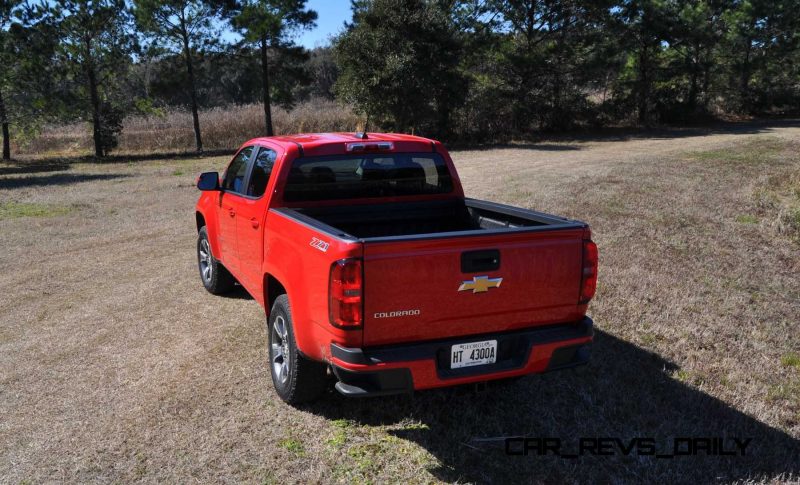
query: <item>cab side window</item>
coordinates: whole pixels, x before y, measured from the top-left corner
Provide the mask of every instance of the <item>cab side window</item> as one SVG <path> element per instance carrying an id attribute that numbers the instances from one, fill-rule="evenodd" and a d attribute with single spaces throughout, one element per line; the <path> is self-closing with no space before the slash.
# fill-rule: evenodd
<path id="1" fill-rule="evenodd" d="M 244 183 L 248 161 L 255 147 L 249 146 L 240 151 L 229 165 L 226 171 L 222 186 L 223 190 L 236 193 L 244 193 Z"/>
<path id="2" fill-rule="evenodd" d="M 277 156 L 277 152 L 268 148 L 261 148 L 254 162 L 247 189 L 247 196 L 261 197 L 264 193 L 275 163 Z"/>

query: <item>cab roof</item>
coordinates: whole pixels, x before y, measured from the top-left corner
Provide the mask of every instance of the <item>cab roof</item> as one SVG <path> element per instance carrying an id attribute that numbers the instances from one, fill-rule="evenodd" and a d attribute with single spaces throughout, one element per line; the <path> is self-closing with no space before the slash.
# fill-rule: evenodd
<path id="1" fill-rule="evenodd" d="M 392 142 L 394 151 L 434 151 L 439 143 L 434 140 L 413 135 L 389 133 L 366 133 L 366 137 L 360 133 L 341 133 L 318 133 L 283 135 L 279 136 L 255 138 L 245 143 L 245 145 L 254 144 L 262 144 L 267 145 L 276 144 L 289 151 L 293 148 L 299 149 L 301 156 L 332 155 L 346 153 L 348 145 L 355 143 Z"/>

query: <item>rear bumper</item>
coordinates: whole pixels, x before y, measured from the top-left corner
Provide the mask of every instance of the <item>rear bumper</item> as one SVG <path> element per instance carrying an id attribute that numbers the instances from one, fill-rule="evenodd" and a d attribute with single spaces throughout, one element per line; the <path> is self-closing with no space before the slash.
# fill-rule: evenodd
<path id="1" fill-rule="evenodd" d="M 589 360 L 593 335 L 593 321 L 588 316 L 580 321 L 520 331 L 464 337 L 420 343 L 394 345 L 368 349 L 348 348 L 331 343 L 331 364 L 334 372 L 339 381 L 336 385 L 337 390 L 344 395 L 356 397 L 408 393 L 417 390 L 463 384 L 551 371 L 584 364 Z M 495 338 L 498 342 L 497 362 L 490 365 L 457 369 L 449 369 L 449 354 L 452 345 Z"/>

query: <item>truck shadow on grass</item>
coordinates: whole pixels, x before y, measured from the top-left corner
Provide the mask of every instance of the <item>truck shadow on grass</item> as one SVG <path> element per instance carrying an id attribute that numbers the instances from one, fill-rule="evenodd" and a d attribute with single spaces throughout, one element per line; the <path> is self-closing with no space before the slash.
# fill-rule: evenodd
<path id="1" fill-rule="evenodd" d="M 587 367 L 526 378 L 509 383 L 492 385 L 479 392 L 472 387 L 419 392 L 412 398 L 386 398 L 362 400 L 347 400 L 334 394 L 309 407 L 310 411 L 332 419 L 345 419 L 367 426 L 384 426 L 395 438 L 381 443 L 392 456 L 403 456 L 391 451 L 405 440 L 423 447 L 439 461 L 428 469 L 436 478 L 447 481 L 476 481 L 482 483 L 589 481 L 643 481 L 696 482 L 797 477 L 800 472 L 800 441 L 670 376 L 677 366 L 655 354 L 603 332 L 597 332 L 593 361 Z M 599 456 L 589 453 L 577 458 L 538 456 L 533 452 L 527 456 L 510 456 L 505 453 L 505 437 L 513 436 L 560 438 L 562 453 L 577 452 L 580 438 L 618 438 L 626 443 L 635 438 L 654 438 L 660 454 L 672 452 L 675 437 L 726 437 L 726 449 L 733 447 L 731 438 L 752 439 L 743 456 L 677 456 L 671 459 L 637 455 L 635 450 L 627 456 L 617 449 L 612 456 Z"/>

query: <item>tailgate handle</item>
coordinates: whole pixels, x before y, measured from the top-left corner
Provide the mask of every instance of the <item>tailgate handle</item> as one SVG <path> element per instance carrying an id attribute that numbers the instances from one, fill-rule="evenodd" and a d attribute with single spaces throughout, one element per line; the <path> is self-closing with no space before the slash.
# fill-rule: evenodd
<path id="1" fill-rule="evenodd" d="M 480 250 L 463 252 L 461 255 L 461 269 L 462 273 L 470 273 L 491 271 L 499 269 L 500 265 L 500 254 L 499 250 L 493 249 L 488 250 Z"/>

